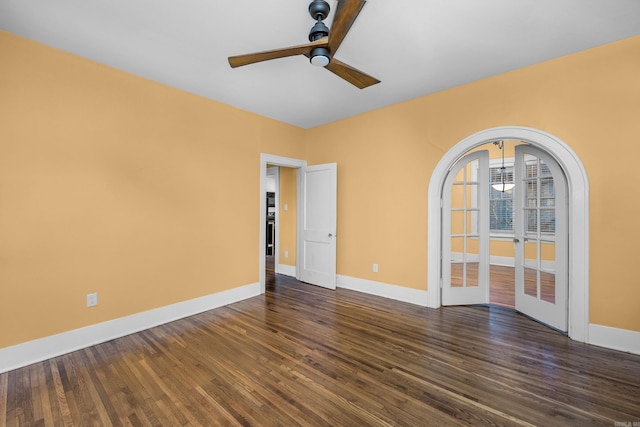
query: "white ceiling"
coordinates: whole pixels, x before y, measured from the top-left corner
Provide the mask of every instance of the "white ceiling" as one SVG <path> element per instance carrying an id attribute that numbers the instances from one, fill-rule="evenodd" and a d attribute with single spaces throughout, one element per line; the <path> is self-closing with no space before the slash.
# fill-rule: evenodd
<path id="1" fill-rule="evenodd" d="M 149 79 L 303 128 L 308 128 L 564 55 L 640 34 L 640 0 L 368 0 L 335 57 L 381 80 L 379 84 L 360 91 L 327 70 L 312 66 L 304 56 L 279 59 L 232 69 L 227 62 L 228 56 L 306 43 L 309 30 L 314 22 L 307 12 L 307 0 L 0 0 L 0 28 L 10 32 Z M 334 10 L 337 0 L 328 0 Z M 325 22 L 330 26 L 332 12 Z"/>

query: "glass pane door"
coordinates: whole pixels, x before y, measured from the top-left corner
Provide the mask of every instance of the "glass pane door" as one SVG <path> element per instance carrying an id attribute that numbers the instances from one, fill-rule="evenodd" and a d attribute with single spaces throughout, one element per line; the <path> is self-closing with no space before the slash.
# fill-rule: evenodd
<path id="1" fill-rule="evenodd" d="M 443 202 L 443 305 L 487 303 L 488 297 L 488 184 L 485 180 L 478 180 L 479 176 L 483 177 L 488 175 L 488 151 L 478 151 L 470 154 L 461 159 L 452 169 L 445 183 Z"/>
<path id="2" fill-rule="evenodd" d="M 560 167 L 549 155 L 528 145 L 516 146 L 516 225 L 515 229 L 516 253 L 516 309 L 558 329 L 567 331 L 567 308 L 566 304 L 567 284 L 566 180 Z"/>

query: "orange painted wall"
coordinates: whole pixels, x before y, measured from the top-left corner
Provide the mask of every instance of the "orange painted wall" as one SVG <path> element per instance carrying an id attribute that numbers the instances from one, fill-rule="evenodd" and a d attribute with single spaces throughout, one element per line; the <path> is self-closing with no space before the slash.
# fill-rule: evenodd
<path id="1" fill-rule="evenodd" d="M 634 181 L 640 131 L 640 36 L 413 100 L 309 130 L 295 128 L 118 71 L 0 31 L 0 324 L 3 347 L 258 281 L 259 223 L 259 152 L 309 160 L 309 164 L 338 162 L 338 273 L 418 289 L 426 289 L 427 265 L 427 190 L 432 171 L 444 153 L 463 138 L 483 129 L 508 125 L 529 126 L 550 132 L 570 145 L 585 165 L 591 185 L 590 322 L 640 332 L 635 242 L 640 238 L 640 222 L 629 220 L 640 207 L 640 199 L 615 184 Z M 85 295 L 90 292 L 99 292 L 100 305 L 86 309 Z M 371 263 L 379 263 L 379 273 L 371 273 Z"/>
<path id="2" fill-rule="evenodd" d="M 0 348 L 244 285 L 258 282 L 260 152 L 303 158 L 302 130 L 173 89 L 0 31 L 0 292 Z M 86 308 L 86 293 L 99 292 L 99 306 Z"/>
<path id="3" fill-rule="evenodd" d="M 551 133 L 571 146 L 585 166 L 590 183 L 590 323 L 640 332 L 640 311 L 636 308 L 640 295 L 636 270 L 637 252 L 634 243 L 640 239 L 640 222 L 632 220 L 640 208 L 640 198 L 632 196 L 640 150 L 640 77 L 640 36 L 628 39 L 479 81 L 312 129 L 306 133 L 309 163 L 338 162 L 338 274 L 383 282 L 418 289 L 425 289 L 427 278 L 427 190 L 432 171 L 445 152 L 462 139 L 479 131 L 498 126 L 528 126 Z M 379 273 L 372 273 L 371 263 L 379 263 Z"/>
<path id="4" fill-rule="evenodd" d="M 280 226 L 279 237 L 280 248 L 279 249 L 279 263 L 291 266 L 296 266 L 296 249 L 297 245 L 296 238 L 296 227 L 297 223 L 296 219 L 297 211 L 297 170 L 294 168 L 280 167 L 280 213 L 279 222 Z M 288 254 L 288 258 L 285 258 L 285 250 Z M 286 203 L 288 210 L 284 209 Z"/>

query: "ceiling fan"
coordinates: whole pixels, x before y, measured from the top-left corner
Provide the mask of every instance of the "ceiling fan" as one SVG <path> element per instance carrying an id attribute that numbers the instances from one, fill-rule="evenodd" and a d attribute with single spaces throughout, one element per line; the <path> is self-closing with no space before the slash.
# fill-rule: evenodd
<path id="1" fill-rule="evenodd" d="M 361 89 L 377 84 L 379 80 L 338 60 L 334 56 L 345 37 L 367 0 L 338 0 L 337 7 L 331 30 L 323 23 L 330 11 L 329 4 L 323 0 L 312 0 L 309 6 L 309 13 L 316 22 L 311 29 L 309 35 L 309 43 L 284 48 L 229 57 L 228 61 L 232 68 L 278 58 L 300 55 L 307 56 L 312 64 L 324 67 L 341 78 Z"/>

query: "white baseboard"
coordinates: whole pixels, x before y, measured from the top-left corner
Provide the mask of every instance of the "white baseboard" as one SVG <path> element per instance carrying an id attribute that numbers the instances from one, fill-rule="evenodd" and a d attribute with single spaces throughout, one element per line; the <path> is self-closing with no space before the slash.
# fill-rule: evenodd
<path id="1" fill-rule="evenodd" d="M 490 255 L 490 264 L 492 265 L 496 265 L 510 267 L 514 267 L 515 265 L 515 259 L 512 257 L 507 257 Z"/>
<path id="2" fill-rule="evenodd" d="M 640 355 L 640 332 L 633 331 L 615 328 L 594 324 L 589 324 L 589 343 L 594 345 Z"/>
<path id="3" fill-rule="evenodd" d="M 515 266 L 515 258 L 509 257 L 490 255 L 490 265 L 496 265 L 500 266 L 513 267 Z M 547 261 L 543 260 L 541 264 L 541 268 L 545 271 L 550 272 L 555 272 L 555 261 Z M 452 261 L 461 262 L 463 259 L 462 253 L 452 252 L 451 255 Z M 479 255 L 475 254 L 467 254 L 466 262 L 479 262 Z"/>
<path id="4" fill-rule="evenodd" d="M 278 264 L 276 268 L 276 272 L 277 274 L 281 274 L 293 277 L 296 277 L 296 266 L 292 266 L 283 264 Z"/>
<path id="5" fill-rule="evenodd" d="M 143 312 L 97 324 L 31 341 L 0 349 L 0 373 L 9 371 L 74 351 L 124 336 L 196 314 L 256 296 L 260 294 L 260 283 L 255 283 L 236 288 Z"/>
<path id="6" fill-rule="evenodd" d="M 343 288 L 387 298 L 410 303 L 427 307 L 427 291 L 408 288 L 404 287 L 342 275 L 337 275 L 337 287 Z"/>
<path id="7" fill-rule="evenodd" d="M 193 315 L 259 295 L 261 290 L 258 282 L 225 291 L 109 321 L 0 349 L 0 374 L 61 355 Z M 427 307 L 427 291 L 414 289 L 342 275 L 337 275 L 338 287 Z M 594 324 L 589 324 L 589 344 L 636 354 L 640 354 L 640 332 L 620 329 Z"/>

